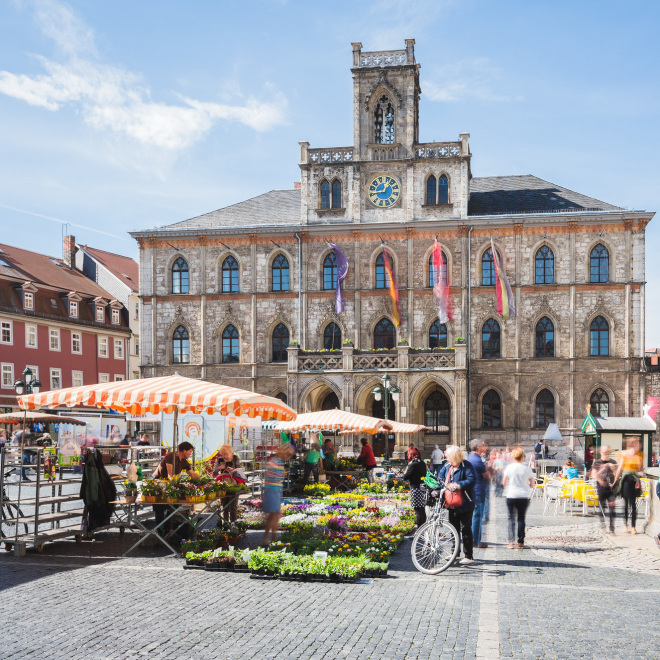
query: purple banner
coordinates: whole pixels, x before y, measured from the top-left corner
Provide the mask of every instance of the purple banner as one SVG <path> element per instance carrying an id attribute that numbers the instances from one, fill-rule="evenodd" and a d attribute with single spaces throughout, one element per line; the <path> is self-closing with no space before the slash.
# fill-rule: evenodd
<path id="1" fill-rule="evenodd" d="M 336 260 L 337 272 L 336 304 L 336 313 L 340 313 L 344 311 L 344 305 L 341 293 L 341 285 L 347 274 L 349 265 L 346 257 L 339 247 L 334 244 L 330 243 L 329 244 L 335 255 Z"/>

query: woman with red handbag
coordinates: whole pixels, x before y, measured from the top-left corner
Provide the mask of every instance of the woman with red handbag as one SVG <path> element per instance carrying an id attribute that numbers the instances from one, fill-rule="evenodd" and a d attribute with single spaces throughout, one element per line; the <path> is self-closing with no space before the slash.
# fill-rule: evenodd
<path id="1" fill-rule="evenodd" d="M 442 467 L 438 479 L 446 485 L 445 504 L 448 510 L 449 523 L 454 526 L 462 540 L 464 558 L 458 562 L 462 565 L 469 565 L 474 562 L 473 553 L 472 518 L 475 505 L 474 489 L 476 484 L 476 474 L 471 463 L 467 461 L 464 451 L 459 446 L 449 446 L 445 451 L 445 456 L 448 462 Z"/>

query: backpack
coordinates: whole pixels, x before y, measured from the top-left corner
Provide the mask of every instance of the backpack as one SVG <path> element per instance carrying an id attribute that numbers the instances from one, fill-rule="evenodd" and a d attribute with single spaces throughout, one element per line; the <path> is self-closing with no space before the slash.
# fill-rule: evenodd
<path id="1" fill-rule="evenodd" d="M 543 446 L 541 442 L 540 441 L 535 444 L 534 449 L 535 453 L 542 453 Z"/>

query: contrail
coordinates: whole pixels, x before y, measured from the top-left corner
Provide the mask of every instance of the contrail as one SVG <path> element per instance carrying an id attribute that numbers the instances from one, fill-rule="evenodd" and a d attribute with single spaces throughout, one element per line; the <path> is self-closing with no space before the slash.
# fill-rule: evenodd
<path id="1" fill-rule="evenodd" d="M 33 212 L 1 204 L 0 203 L 0 208 L 2 208 L 13 211 L 32 216 L 48 220 L 62 224 L 68 224 L 74 227 L 81 228 L 93 232 L 123 240 L 130 242 L 133 240 L 131 239 L 86 226 L 48 216 Z"/>

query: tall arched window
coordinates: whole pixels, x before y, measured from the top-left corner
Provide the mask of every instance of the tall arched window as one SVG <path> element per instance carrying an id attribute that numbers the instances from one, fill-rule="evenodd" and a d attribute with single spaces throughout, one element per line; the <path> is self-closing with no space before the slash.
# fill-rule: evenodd
<path id="1" fill-rule="evenodd" d="M 175 330 L 172 337 L 172 349 L 173 363 L 190 363 L 189 337 L 188 331 L 184 326 L 180 325 Z"/>
<path id="2" fill-rule="evenodd" d="M 591 322 L 590 329 L 590 356 L 609 356 L 609 324 L 602 316 L 598 316 Z"/>
<path id="3" fill-rule="evenodd" d="M 491 318 L 484 323 L 482 330 L 482 358 L 489 359 L 500 358 L 501 354 L 500 347 L 500 328 L 499 324 L 496 320 Z"/>
<path id="4" fill-rule="evenodd" d="M 426 185 L 426 205 L 437 205 L 437 181 L 435 175 L 430 175 L 427 180 Z"/>
<path id="5" fill-rule="evenodd" d="M 323 262 L 323 290 L 332 290 L 336 289 L 337 283 L 337 270 L 336 257 L 334 252 L 330 252 L 325 258 Z"/>
<path id="6" fill-rule="evenodd" d="M 536 428 L 545 428 L 550 424 L 555 422 L 555 402 L 554 395 L 547 389 L 543 389 L 537 394 L 535 406 L 535 424 Z"/>
<path id="7" fill-rule="evenodd" d="M 547 246 L 543 246 L 536 252 L 535 261 L 535 284 L 550 284 L 554 283 L 554 255 L 551 249 Z"/>
<path id="8" fill-rule="evenodd" d="M 172 267 L 172 293 L 189 293 L 189 270 L 187 262 L 182 257 L 178 257 L 175 261 Z"/>
<path id="9" fill-rule="evenodd" d="M 430 427 L 431 431 L 426 433 L 447 433 L 446 429 L 440 427 L 449 427 L 450 415 L 450 405 L 447 396 L 440 390 L 434 390 L 426 399 L 424 403 L 424 425 Z"/>
<path id="10" fill-rule="evenodd" d="M 329 410 L 340 409 L 339 400 L 337 394 L 333 392 L 329 392 L 324 398 L 321 405 L 321 410 Z"/>
<path id="11" fill-rule="evenodd" d="M 320 209 L 330 209 L 330 183 L 326 180 L 322 180 L 320 188 Z"/>
<path id="12" fill-rule="evenodd" d="M 591 395 L 590 399 L 591 411 L 594 416 L 604 418 L 609 416 L 609 395 L 601 388 L 597 388 Z"/>
<path id="13" fill-rule="evenodd" d="M 554 357 L 554 326 L 551 320 L 544 316 L 536 325 L 535 338 L 535 357 Z"/>
<path id="14" fill-rule="evenodd" d="M 435 320 L 430 327 L 429 334 L 429 348 L 446 348 L 448 340 L 447 335 L 447 329 L 445 324 L 441 324 L 439 320 Z"/>
<path id="15" fill-rule="evenodd" d="M 342 208 L 342 183 L 338 180 L 334 180 L 332 184 L 332 207 L 337 209 Z"/>
<path id="16" fill-rule="evenodd" d="M 500 395 L 494 390 L 490 388 L 484 395 L 482 401 L 482 427 L 497 428 L 502 428 L 502 407 Z"/>
<path id="17" fill-rule="evenodd" d="M 289 291 L 289 264 L 288 260 L 284 255 L 280 254 L 275 257 L 272 264 L 272 291 Z"/>
<path id="18" fill-rule="evenodd" d="M 446 254 L 442 251 L 442 256 L 443 264 L 441 274 L 441 285 L 446 286 L 448 282 L 448 276 L 447 259 Z M 429 286 L 432 287 L 435 285 L 435 275 L 433 265 L 433 255 L 431 254 L 429 258 L 428 266 L 429 272 Z"/>
<path id="19" fill-rule="evenodd" d="M 223 262 L 222 267 L 222 292 L 239 292 L 239 268 L 237 260 L 233 256 L 229 255 Z"/>
<path id="20" fill-rule="evenodd" d="M 222 362 L 224 363 L 239 362 L 239 334 L 235 326 L 230 324 L 224 330 L 222 334 Z"/>
<path id="21" fill-rule="evenodd" d="M 287 362 L 287 349 L 289 345 L 289 330 L 284 324 L 280 323 L 274 329 L 272 335 L 273 362 Z"/>
<path id="22" fill-rule="evenodd" d="M 601 244 L 597 244 L 592 250 L 590 256 L 590 283 L 605 283 L 609 281 L 609 254 L 607 248 Z"/>
<path id="23" fill-rule="evenodd" d="M 341 348 L 341 340 L 342 342 L 341 330 L 335 322 L 331 322 L 324 328 L 324 350 L 337 350 Z"/>
<path id="24" fill-rule="evenodd" d="M 387 96 L 382 96 L 378 101 L 376 105 L 374 117 L 374 144 L 393 144 L 395 141 L 394 106 Z"/>
<path id="25" fill-rule="evenodd" d="M 441 175 L 438 179 L 438 204 L 448 204 L 448 179 L 446 175 Z"/>
<path id="26" fill-rule="evenodd" d="M 395 347 L 396 339 L 396 334 L 394 325 L 389 319 L 385 318 L 379 321 L 374 330 L 374 348 L 378 349 L 381 348 L 391 349 Z"/>
<path id="27" fill-rule="evenodd" d="M 381 251 L 378 256 L 375 263 L 375 284 L 377 289 L 382 289 L 389 288 L 390 284 L 390 278 L 385 268 L 383 252 Z"/>
<path id="28" fill-rule="evenodd" d="M 482 265 L 482 286 L 494 286 L 495 284 L 496 278 L 492 252 L 491 248 L 488 248 L 483 254 L 481 259 Z"/>

